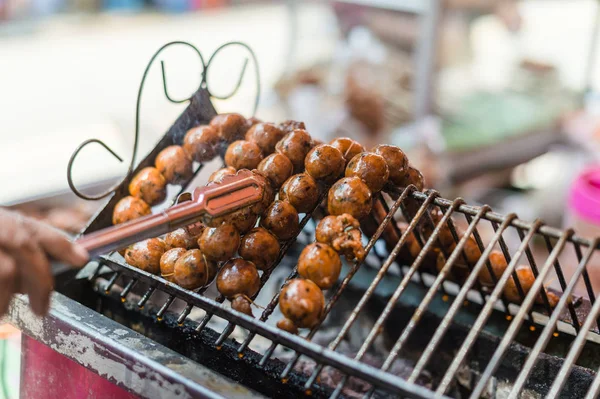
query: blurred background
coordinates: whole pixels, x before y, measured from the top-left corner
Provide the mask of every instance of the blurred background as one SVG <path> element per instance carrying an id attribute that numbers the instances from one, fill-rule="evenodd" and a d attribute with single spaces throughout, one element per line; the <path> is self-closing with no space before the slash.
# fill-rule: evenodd
<path id="1" fill-rule="evenodd" d="M 260 74 L 260 101 L 256 117 L 268 121 L 303 120 L 312 135 L 326 141 L 336 136 L 352 136 L 367 146 L 386 142 L 400 145 L 425 176 L 428 184 L 450 199 L 459 196 L 474 204 L 490 204 L 498 213 L 515 212 L 526 221 L 539 217 L 558 227 L 574 225 L 586 235 L 598 234 L 598 218 L 579 212 L 571 199 L 574 182 L 584 180 L 590 187 L 600 187 L 600 179 L 589 178 L 589 170 L 594 171 L 600 149 L 600 70 L 597 58 L 598 2 L 591 0 L 355 0 L 340 1 L 168 0 L 0 0 L 0 196 L 0 205 L 15 206 L 70 232 L 78 232 L 98 204 L 77 202 L 68 192 L 66 169 L 69 157 L 80 142 L 92 138 L 102 139 L 126 161 L 121 164 L 99 146 L 85 147 L 75 166 L 75 183 L 102 186 L 120 178 L 126 172 L 133 142 L 136 97 L 143 72 L 153 53 L 170 40 L 185 40 L 199 47 L 206 60 L 224 42 L 239 40 L 253 48 L 259 64 L 248 63 L 239 92 L 228 101 L 214 101 L 218 111 L 251 114 L 256 94 L 255 70 Z M 142 98 L 139 158 L 151 149 L 186 105 L 173 105 L 164 97 L 159 62 L 150 69 Z M 182 99 L 195 91 L 200 83 L 201 65 L 192 50 L 178 46 L 163 53 L 169 95 Z M 219 54 L 207 80 L 213 93 L 227 93 L 235 86 L 248 53 L 232 47 Z M 14 382 L 19 356 L 0 356 L 3 376 Z M 5 396 L 15 397 L 18 383 L 11 383 Z M 12 333 L 0 330 L 0 342 Z M 0 349 L 10 353 L 11 341 Z"/>

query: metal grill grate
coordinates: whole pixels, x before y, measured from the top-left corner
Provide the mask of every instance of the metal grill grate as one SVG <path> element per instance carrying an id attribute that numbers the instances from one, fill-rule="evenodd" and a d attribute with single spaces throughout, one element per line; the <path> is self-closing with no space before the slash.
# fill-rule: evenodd
<path id="1" fill-rule="evenodd" d="M 240 359 L 257 334 L 273 342 L 262 355 L 261 367 L 269 360 L 279 344 L 296 352 L 279 377 L 285 381 L 301 356 L 306 356 L 318 363 L 304 385 L 307 392 L 311 392 L 325 366 L 335 367 L 345 375 L 331 395 L 338 398 L 349 377 L 357 377 L 373 385 L 367 396 L 379 388 L 391 393 L 430 398 L 434 393 L 414 383 L 435 354 L 438 347 L 465 301 L 470 297 L 481 304 L 476 320 L 435 390 L 435 395 L 444 395 L 457 376 L 462 365 L 491 315 L 500 306 L 510 324 L 505 334 L 472 392 L 472 397 L 480 397 L 524 322 L 534 331 L 537 325 L 545 325 L 513 387 L 513 398 L 523 388 L 541 353 L 557 330 L 557 323 L 570 324 L 578 334 L 552 387 L 552 393 L 558 393 L 568 377 L 570 369 L 583 347 L 588 333 L 597 325 L 600 306 L 595 299 L 586 267 L 597 246 L 597 241 L 575 236 L 571 230 L 562 231 L 546 226 L 540 221 L 527 223 L 510 214 L 505 216 L 493 213 L 488 206 L 476 207 L 467 205 L 461 200 L 450 201 L 439 197 L 437 191 L 415 192 L 413 186 L 391 195 L 400 195 L 389 209 L 388 214 L 366 246 L 367 253 L 371 253 L 388 224 L 398 228 L 392 220 L 408 201 L 415 201 L 420 205 L 409 225 L 400 235 L 400 239 L 385 258 L 379 250 L 381 264 L 377 274 L 335 338 L 324 348 L 311 342 L 321 323 L 309 331 L 303 339 L 265 324 L 278 304 L 278 294 L 273 296 L 259 318 L 255 319 L 222 306 L 223 297 L 208 298 L 201 292 L 190 292 L 164 280 L 123 263 L 116 255 L 104 257 L 102 264 L 110 267 L 115 272 L 106 280 L 105 291 L 110 291 L 120 277 L 124 280 L 121 298 L 125 301 L 136 282 L 143 282 L 149 286 L 137 304 L 142 308 L 157 290 L 169 294 L 156 315 L 159 321 L 177 297 L 188 304 L 178 317 L 178 322 L 182 324 L 195 305 L 207 312 L 196 328 L 200 333 L 214 315 L 229 321 L 214 345 L 220 347 L 237 325 L 249 331 L 249 336 L 237 347 Z M 427 240 L 422 240 L 422 250 L 412 264 L 405 266 L 398 285 L 354 358 L 339 354 L 336 350 L 379 285 L 387 276 L 411 233 L 418 233 L 421 223 L 432 223 L 436 228 Z M 360 361 L 379 334 L 416 274 L 427 291 L 407 325 L 403 329 L 380 369 L 367 365 Z M 406 381 L 391 374 L 389 368 L 405 347 L 434 298 L 440 293 L 451 300 L 450 306 Z M 424 271 L 425 254 L 437 242 L 442 225 L 448 224 L 456 240 L 458 236 L 452 218 L 462 215 L 469 225 L 453 252 L 447 254 L 447 261 L 437 276 Z M 464 245 L 471 234 L 475 237 L 482 254 L 464 283 L 449 298 L 445 283 L 458 259 L 463 256 Z M 502 298 L 502 290 L 524 254 L 537 278 L 527 296 L 521 288 L 522 304 L 518 307 Z M 489 256 L 495 245 L 500 245 L 508 263 L 507 271 L 499 278 L 492 292 L 486 292 L 478 285 L 477 276 L 484 267 L 489 267 Z M 555 309 L 551 308 L 543 290 L 543 304 L 532 307 L 545 279 L 553 269 L 557 275 L 562 289 L 561 299 Z M 330 312 L 363 263 L 355 262 L 339 284 L 334 288 L 326 304 L 323 320 Z M 573 245 L 580 264 L 568 283 L 562 273 L 559 257 L 567 245 Z M 592 305 L 588 315 L 578 312 L 571 294 L 579 278 L 584 280 Z M 544 239 L 549 253 L 539 268 L 529 246 L 537 238 Z M 517 232 L 520 242 L 516 250 L 511 251 L 504 237 L 510 229 Z M 480 230 L 487 220 L 495 233 L 485 246 Z M 430 212 L 437 207 L 445 212 L 436 226 Z M 595 398 L 600 388 L 600 382 L 596 379 L 588 395 Z M 302 219 L 301 226 L 314 226 L 312 215 L 308 214 Z M 283 258 L 292 243 L 294 238 L 282 246 L 279 261 Z M 261 285 L 268 281 L 270 272 L 261 275 Z M 311 234 L 300 233 L 298 240 L 306 240 Z M 297 276 L 295 267 L 285 281 Z M 101 268 L 100 264 L 92 278 L 96 278 Z M 381 195 L 377 200 L 386 203 Z"/>
<path id="2" fill-rule="evenodd" d="M 457 378 L 491 316 L 503 312 L 508 327 L 470 392 L 473 399 L 481 396 L 525 324 L 531 332 L 543 326 L 512 386 L 511 397 L 516 397 L 523 388 L 549 342 L 561 330 L 569 332 L 569 325 L 576 337 L 550 387 L 550 395 L 557 396 L 568 380 L 572 368 L 589 338 L 598 335 L 600 306 L 589 278 L 587 265 L 598 246 L 598 241 L 575 236 L 571 230 L 563 231 L 546 226 L 540 220 L 530 223 L 520 220 L 515 214 L 503 215 L 492 212 L 488 206 L 469 206 L 460 199 L 452 201 L 443 198 L 435 191 L 417 192 L 412 185 L 403 190 L 378 195 L 376 199 L 388 213 L 364 248 L 378 261 L 354 262 L 338 284 L 331 289 L 321 321 L 303 336 L 292 335 L 267 324 L 278 303 L 278 291 L 267 303 L 259 318 L 255 319 L 224 306 L 222 296 L 209 298 L 204 291 L 192 292 L 126 264 L 115 254 L 103 257 L 89 280 L 96 280 L 101 274 L 102 266 L 108 266 L 112 271 L 101 276 L 107 280 L 102 286 L 107 293 L 118 289 L 123 302 L 128 302 L 137 283 L 148 286 L 136 303 L 141 309 L 158 290 L 168 295 L 156 314 L 159 322 L 177 298 L 187 304 L 176 319 L 181 326 L 196 306 L 207 313 L 195 326 L 201 334 L 215 315 L 228 322 L 215 343 L 218 349 L 238 326 L 249 332 L 237 349 L 239 358 L 243 359 L 253 340 L 259 337 L 272 341 L 256 367 L 266 366 L 280 345 L 295 352 L 280 374 L 281 381 L 287 381 L 301 357 L 305 356 L 317 363 L 313 371 L 302 378 L 307 395 L 318 389 L 320 375 L 328 365 L 343 373 L 342 380 L 327 394 L 334 398 L 343 394 L 343 387 L 353 377 L 371 384 L 366 397 L 383 392 L 414 397 L 443 397 Z M 434 360 L 437 351 L 465 304 L 473 304 L 468 309 L 475 309 L 475 319 L 462 342 L 457 342 L 456 355 L 446 367 L 441 379 L 430 389 L 415 384 L 421 374 Z M 388 351 L 381 367 L 366 364 L 364 357 L 389 322 L 396 304 L 409 295 L 407 288 L 416 281 L 425 292 Z M 333 339 L 324 347 L 312 341 L 361 268 L 374 268 L 378 271 L 366 286 L 358 303 Z M 179 141 L 187 130 L 196 125 L 208 122 L 215 114 L 208 91 L 201 89 L 191 98 L 190 105 L 154 149 L 130 175 L 151 164 L 159 150 Z M 401 379 L 389 370 L 408 345 L 436 299 L 441 296 L 448 305 L 441 316 L 441 322 L 433 328 L 431 336 L 407 379 Z M 399 280 L 357 353 L 350 356 L 336 351 L 361 314 L 369 311 L 366 305 L 375 295 L 376 291 L 393 274 Z M 445 262 L 437 274 L 427 263 L 427 253 L 439 241 L 441 229 L 447 224 L 456 245 L 451 253 L 444 252 Z M 494 248 L 500 248 L 508 264 L 507 270 L 495 281 L 494 288 L 486 290 L 478 281 L 480 271 L 491 268 L 489 257 Z M 94 218 L 86 230 L 90 232 L 110 225 L 113 205 L 127 193 L 128 178 L 112 194 L 107 204 Z M 300 235 L 282 245 L 278 264 L 296 242 L 310 242 L 316 222 L 318 209 L 302 218 Z M 526 296 L 515 271 L 523 256 L 537 278 Z M 397 259 L 413 233 L 422 249 L 412 263 L 403 266 Z M 561 299 L 553 310 L 542 286 L 552 272 L 560 285 Z M 564 274 L 559 257 L 571 246 L 580 264 L 569 281 Z M 482 255 L 474 266 L 466 262 L 465 244 L 472 235 Z M 503 288 L 512 275 L 522 304 L 511 304 L 503 294 Z M 394 229 L 399 238 L 386 252 L 378 245 L 384 231 L 389 225 Z M 452 282 L 457 261 L 465 262 L 471 269 L 466 281 L 458 285 Z M 572 294 L 578 280 L 583 280 L 589 299 L 575 298 Z M 539 239 L 546 245 L 547 254 L 535 256 L 530 246 Z M 587 395 L 595 399 L 600 391 L 600 377 L 595 377 Z M 410 223 L 402 232 L 394 220 L 401 212 Z M 261 289 L 269 279 L 275 267 L 261 276 Z M 455 224 L 463 222 L 467 225 L 465 234 L 459 235 Z M 441 210 L 444 214 L 437 224 L 432 216 L 433 210 Z M 431 235 L 425 236 L 422 231 L 424 226 L 430 227 Z M 285 282 L 297 276 L 294 267 Z M 540 292 L 542 304 L 534 304 Z M 196 165 L 196 175 L 203 166 Z"/>

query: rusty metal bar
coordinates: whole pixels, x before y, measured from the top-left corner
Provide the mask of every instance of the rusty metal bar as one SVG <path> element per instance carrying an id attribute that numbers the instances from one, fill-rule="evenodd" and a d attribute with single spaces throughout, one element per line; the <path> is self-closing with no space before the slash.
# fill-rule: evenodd
<path id="1" fill-rule="evenodd" d="M 190 303 L 229 321 L 241 327 L 258 334 L 265 338 L 302 353 L 314 360 L 335 368 L 344 373 L 351 374 L 369 383 L 376 385 L 389 392 L 423 398 L 431 398 L 431 392 L 425 388 L 410 384 L 396 377 L 368 365 L 356 361 L 327 348 L 321 346 L 262 322 L 235 310 L 226 308 L 214 300 L 172 284 L 163 285 L 162 289 L 165 293 L 174 295 L 185 302 Z M 161 278 L 123 263 L 110 259 L 106 259 L 107 263 L 113 268 L 128 276 L 135 277 L 148 284 L 157 284 Z"/>
<path id="2" fill-rule="evenodd" d="M 571 294 L 575 287 L 586 266 L 594 252 L 594 246 L 589 247 L 584 258 L 581 260 L 561 298 L 546 325 L 527 358 L 525 363 L 514 384 L 508 399 L 517 399 L 525 383 L 537 361 L 540 354 L 545 348 L 551 338 L 556 326 L 556 324 L 567 302 L 572 302 L 570 298 Z"/>
<path id="3" fill-rule="evenodd" d="M 532 254 L 529 246 L 527 246 L 525 252 L 528 261 L 533 273 L 536 278 L 538 277 L 539 273 L 535 259 Z M 546 290 L 543 290 L 541 294 L 542 295 L 542 299 L 548 315 L 552 314 L 552 308 L 550 305 L 547 294 L 546 295 Z M 521 229 L 517 229 L 517 232 L 521 241 L 524 239 L 524 234 Z M 530 317 L 531 319 L 531 312 Z"/>
<path id="4" fill-rule="evenodd" d="M 426 210 L 428 206 L 438 194 L 434 192 L 431 192 L 418 210 L 416 215 L 411 221 L 409 225 L 400 238 L 400 239 L 375 277 L 363 295 L 339 333 L 333 341 L 327 346 L 331 350 L 335 350 L 343 339 L 369 299 L 373 294 L 377 286 L 386 274 L 388 269 L 395 260 L 405 243 L 407 238 L 415 228 L 423 214 Z M 410 279 L 416 271 L 417 267 L 414 262 L 409 271 L 405 276 L 403 280 Z M 317 367 L 313 373 L 320 373 L 322 367 Z"/>
<path id="5" fill-rule="evenodd" d="M 409 322 L 402 332 L 381 368 L 382 371 L 387 371 L 409 337 L 413 330 L 419 322 L 424 311 L 426 310 L 442 282 L 450 271 L 455 262 L 462 252 L 464 246 L 476 224 L 490 207 L 483 206 L 467 231 L 456 246 L 442 270 L 438 274 L 434 282 L 429 289 L 427 293 L 415 311 Z M 355 357 L 358 360 L 362 359 L 367 350 L 379 333 L 381 328 L 408 284 L 408 280 L 403 280 L 399 285 L 386 305 L 364 343 Z M 453 201 L 453 205 L 446 211 L 440 222 L 433 232 L 414 263 L 419 268 L 425 256 L 429 251 L 434 243 L 437 239 L 442 228 L 450 218 L 454 211 L 464 201 L 461 197 Z M 347 380 L 346 375 L 339 384 L 334 393 L 340 392 Z M 365 395 L 368 397 L 373 393 L 374 387 Z"/>
<path id="6" fill-rule="evenodd" d="M 563 292 L 565 291 L 567 285 L 558 257 L 554 260 L 554 268 L 560 285 Z M 575 331 L 578 331 L 579 325 L 579 321 L 573 303 L 568 303 L 568 308 L 573 322 L 573 326 L 577 326 Z M 543 237 L 549 252 L 552 251 L 552 245 L 548 237 Z"/>
<path id="7" fill-rule="evenodd" d="M 305 338 L 309 341 L 312 339 L 320 327 L 322 323 L 330 312 L 337 301 L 346 288 L 350 281 L 362 265 L 367 256 L 391 220 L 403 201 L 409 193 L 411 189 L 407 188 L 399 198 L 393 204 L 375 233 L 371 238 L 365 248 L 365 255 L 363 260 L 355 260 L 352 268 L 345 277 L 326 305 L 323 313 L 316 325 L 309 332 Z M 282 374 L 282 378 L 285 378 L 292 369 L 300 357 L 300 353 L 296 352 L 294 356 L 287 366 Z M 305 385 L 305 389 L 310 389 L 312 383 L 309 384 L 310 378 Z"/>
<path id="8" fill-rule="evenodd" d="M 563 231 L 560 229 L 544 225 L 539 228 L 539 234 L 553 238 L 558 239 L 562 236 Z M 570 242 L 577 243 L 583 246 L 588 247 L 592 245 L 593 240 L 573 234 L 568 241 Z M 535 223 L 527 222 L 520 219 L 515 219 L 511 224 L 513 227 L 524 230 L 529 230 L 533 227 Z M 457 210 L 458 212 L 475 216 L 479 208 L 478 206 L 463 204 Z M 494 222 L 501 223 L 504 219 L 504 215 L 495 212 L 491 212 L 486 215 L 485 219 Z M 448 207 L 451 205 L 452 201 L 445 199 L 441 197 L 437 197 L 433 202 L 434 204 L 439 206 Z M 414 192 L 410 195 L 414 198 L 422 200 L 428 197 L 427 195 L 421 192 Z M 595 249 L 600 249 L 600 243 L 598 243 Z M 399 192 L 395 189 L 391 189 L 392 192 Z"/>
<path id="9" fill-rule="evenodd" d="M 487 382 L 499 365 L 507 349 L 513 341 L 515 336 L 519 330 L 527 312 L 534 302 L 538 294 L 539 289 L 543 286 L 544 280 L 555 263 L 557 258 L 567 243 L 567 238 L 574 232 L 568 228 L 563 234 L 552 251 L 549 257 L 542 268 L 539 277 L 535 279 L 534 283 L 510 325 L 499 345 L 483 373 L 478 383 L 471 394 L 471 398 L 479 398 L 485 388 Z"/>
<path id="10" fill-rule="evenodd" d="M 113 276 L 108 280 L 104 289 L 106 294 L 108 294 L 113 286 L 120 275 L 120 274 L 121 273 L 115 272 Z"/>
<path id="11" fill-rule="evenodd" d="M 137 306 L 141 309 L 145 306 L 146 302 L 150 299 L 151 295 L 155 292 L 155 287 L 150 287 L 141 298 L 138 303 Z"/>
<path id="12" fill-rule="evenodd" d="M 492 312 L 494 304 L 498 299 L 512 273 L 517 265 L 517 261 L 524 251 L 525 247 L 531 240 L 536 232 L 542 224 L 541 220 L 536 220 L 523 241 L 520 245 L 511 261 L 502 275 L 484 306 L 453 361 L 447 370 L 441 382 L 436 391 L 436 396 L 440 396 L 445 393 L 455 376 L 458 369 L 474 343 Z M 512 225 L 515 219 L 511 220 Z"/>
<path id="13" fill-rule="evenodd" d="M 138 281 L 138 279 L 137 278 L 133 278 L 125 286 L 120 294 L 121 301 L 124 302 L 126 301 L 126 298 L 129 293 Z"/>
<path id="14" fill-rule="evenodd" d="M 592 325 L 597 319 L 600 312 L 600 301 L 596 301 L 591 309 L 576 338 L 573 342 L 570 350 L 555 380 L 549 391 L 548 397 L 558 397 L 558 395 L 562 389 L 570 373 L 571 368 L 579 356 L 584 347 L 588 335 L 592 327 Z M 598 372 L 587 394 L 586 399 L 597 399 L 600 392 L 600 372 Z"/>
<path id="15" fill-rule="evenodd" d="M 183 311 L 182 311 L 178 317 L 177 322 L 178 325 L 182 327 L 183 323 L 187 317 L 190 313 L 193 307 L 193 305 L 189 304 L 187 304 Z"/>
<path id="16" fill-rule="evenodd" d="M 509 226 L 512 219 L 517 218 L 516 214 L 513 213 L 506 216 L 505 220 L 497 231 L 489 244 L 482 253 L 481 257 L 472 270 L 467 280 L 462 287 L 434 334 L 415 366 L 413 371 L 409 377 L 408 381 L 414 384 L 421 373 L 442 340 L 451 324 L 456 314 L 461 307 L 471 287 L 479 275 L 484 265 L 489 264 L 489 256 L 500 237 Z M 490 267 L 489 271 L 493 276 L 493 272 Z"/>
<path id="17" fill-rule="evenodd" d="M 156 317 L 158 321 L 162 321 L 163 316 L 164 314 L 175 299 L 175 296 L 170 294 L 167 300 L 159 310 L 156 315 Z"/>
<path id="18" fill-rule="evenodd" d="M 433 299 L 438 287 L 446 277 L 448 273 L 462 252 L 464 246 L 479 222 L 483 215 L 491 209 L 489 206 L 483 206 L 478 214 L 473 219 L 466 232 L 459 242 L 444 266 L 439 273 L 431 287 L 419 305 L 413 316 L 392 349 L 381 369 L 387 371 L 408 339 L 413 330 L 419 322 L 423 314 Z M 445 216 L 450 217 L 453 210 L 451 207 Z"/>

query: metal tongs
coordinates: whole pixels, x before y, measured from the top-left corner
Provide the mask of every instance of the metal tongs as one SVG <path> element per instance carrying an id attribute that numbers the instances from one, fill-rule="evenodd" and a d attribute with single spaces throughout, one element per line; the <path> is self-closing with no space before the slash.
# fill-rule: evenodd
<path id="1" fill-rule="evenodd" d="M 196 188 L 190 198 L 171 207 L 157 214 L 147 216 L 97 231 L 81 237 L 76 241 L 87 250 L 91 258 L 117 250 L 142 240 L 162 235 L 182 227 L 192 226 L 202 220 L 223 216 L 245 207 L 252 205 L 262 200 L 264 191 L 264 181 L 248 170 L 239 170 L 236 175 L 227 176 L 219 183 L 208 186 Z"/>

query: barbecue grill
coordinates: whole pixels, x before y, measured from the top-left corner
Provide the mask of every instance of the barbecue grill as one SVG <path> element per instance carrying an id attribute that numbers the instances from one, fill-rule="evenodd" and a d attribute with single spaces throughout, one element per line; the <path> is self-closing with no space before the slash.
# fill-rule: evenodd
<path id="1" fill-rule="evenodd" d="M 17 296 L 9 311 L 8 320 L 32 338 L 127 391 L 143 397 L 283 397 L 455 397 L 598 397 L 600 390 L 599 358 L 600 306 L 586 268 L 599 242 L 544 225 L 542 221 L 525 222 L 513 214 L 499 215 L 486 206 L 470 206 L 461 199 L 447 200 L 431 189 L 421 193 L 411 186 L 376 197 L 388 213 L 374 234 L 365 240 L 366 259 L 346 264 L 340 281 L 327 292 L 324 316 L 315 327 L 296 336 L 273 326 L 281 286 L 296 276 L 296 261 L 299 251 L 313 240 L 319 209 L 302 217 L 299 235 L 283 244 L 276 267 L 262 274 L 257 303 L 264 306 L 256 319 L 224 306 L 224 298 L 206 288 L 194 293 L 129 265 L 116 253 L 103 256 L 78 272 L 61 267 L 56 274 L 56 288 L 49 316 L 39 320 L 30 313 L 25 296 Z M 216 113 L 211 103 L 211 93 L 204 81 L 190 99 L 188 107 L 154 148 L 109 195 L 105 205 L 93 218 L 83 233 L 92 232 L 111 225 L 112 208 L 126 194 L 130 177 L 152 163 L 157 153 L 170 144 L 180 143 L 187 129 L 209 122 Z M 437 241 L 442 227 L 447 224 L 457 244 L 439 272 L 428 263 L 427 253 Z M 454 265 L 464 257 L 463 246 L 472 234 L 483 254 L 464 282 L 456 283 Z M 477 277 L 482 268 L 491 268 L 489 254 L 499 247 L 509 264 L 506 272 L 496 280 L 493 290 L 480 286 Z M 423 249 L 412 263 L 403 264 L 398 256 L 413 232 Z M 525 296 L 514 269 L 526 262 L 537 277 L 531 290 Z M 553 309 L 542 286 L 552 274 L 557 278 L 560 301 Z M 522 298 L 519 304 L 507 302 L 502 289 L 512 275 Z M 580 264 L 570 278 L 562 272 L 563 254 L 571 251 Z M 400 239 L 391 245 L 380 238 L 388 225 L 395 229 Z M 583 280 L 588 297 L 574 296 L 575 285 Z M 402 213 L 410 222 L 402 232 L 394 219 Z M 421 232 L 426 224 L 434 230 L 427 240 Z M 441 209 L 443 216 L 436 225 L 432 211 Z M 541 242 L 547 251 L 541 254 L 531 248 Z M 457 223 L 467 226 L 462 239 L 457 232 Z M 194 177 L 180 188 L 183 193 Z M 196 175 L 205 166 L 196 164 Z"/>

